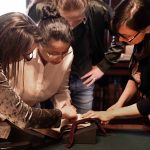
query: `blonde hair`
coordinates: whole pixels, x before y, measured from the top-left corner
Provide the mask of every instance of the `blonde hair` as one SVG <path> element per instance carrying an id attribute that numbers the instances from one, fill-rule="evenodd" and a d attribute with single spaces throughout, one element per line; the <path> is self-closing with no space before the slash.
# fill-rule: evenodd
<path id="1" fill-rule="evenodd" d="M 56 5 L 58 9 L 58 10 L 69 11 L 82 9 L 86 8 L 87 4 L 88 4 L 88 0 L 56 0 L 55 3 L 56 1 Z"/>

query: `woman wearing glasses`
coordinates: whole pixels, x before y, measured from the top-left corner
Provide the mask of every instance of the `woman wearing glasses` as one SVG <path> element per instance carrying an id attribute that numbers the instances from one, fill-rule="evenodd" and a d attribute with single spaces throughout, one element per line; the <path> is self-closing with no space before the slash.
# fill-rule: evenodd
<path id="1" fill-rule="evenodd" d="M 52 102 L 55 108 L 59 109 L 63 112 L 68 110 L 67 118 L 72 118 L 76 117 L 76 110 L 71 103 L 70 93 L 68 88 L 68 84 L 70 69 L 72 63 L 73 57 L 73 52 L 70 45 L 72 38 L 70 28 L 67 22 L 63 18 L 59 16 L 52 2 L 48 3 L 43 3 L 38 8 L 41 19 L 39 22 L 38 26 L 41 32 L 43 39 L 43 41 L 41 45 L 33 51 L 33 57 L 30 61 L 26 62 L 20 61 L 20 69 L 18 73 L 18 78 L 19 82 L 11 84 L 15 85 L 15 89 L 25 102 L 31 106 L 35 106 L 41 102 L 45 102 L 47 100 Z"/>
<path id="2" fill-rule="evenodd" d="M 71 93 L 71 96 L 73 103 L 76 107 L 78 112 L 81 113 L 87 112 L 87 111 L 92 109 L 93 102 L 93 98 L 94 84 L 97 79 L 101 78 L 106 70 L 113 64 L 117 62 L 116 60 L 120 57 L 121 52 L 123 49 L 122 44 L 116 46 L 116 42 L 112 43 L 112 47 L 109 50 L 110 50 L 106 55 L 107 58 L 104 58 L 104 52 L 107 51 L 107 47 L 105 42 L 105 31 L 109 29 L 109 27 L 111 16 L 111 9 L 107 5 L 107 4 L 100 0 L 55 0 L 57 8 L 61 16 L 67 20 L 71 27 L 73 34 L 73 40 L 71 46 L 73 47 L 74 57 L 73 63 L 71 69 L 71 75 L 69 84 Z M 36 8 L 44 1 L 52 1 L 50 0 L 35 0 L 29 9 L 28 14 L 38 22 L 39 21 L 38 16 L 38 11 Z"/>
<path id="3" fill-rule="evenodd" d="M 114 31 L 118 34 L 119 38 L 119 40 L 127 43 L 128 44 L 134 44 L 134 51 L 130 62 L 131 76 L 128 82 L 124 91 L 118 101 L 106 111 L 102 111 L 98 112 L 91 111 L 83 115 L 83 117 L 97 117 L 101 119 L 103 121 L 108 121 L 116 117 L 123 116 L 142 115 L 146 115 L 150 114 L 150 77 L 149 79 L 150 73 L 150 18 L 150 1 L 148 0 L 124 0 L 116 9 L 112 24 Z M 141 99 L 136 103 L 132 105 L 124 107 L 122 107 L 124 103 L 132 98 L 138 90 L 139 90 L 141 94 L 137 99 Z"/>
<path id="4" fill-rule="evenodd" d="M 106 46 L 105 39 L 106 35 L 106 31 L 108 31 L 112 13 L 111 9 L 109 8 L 107 4 L 100 0 L 56 0 L 56 4 L 61 16 L 65 18 L 69 23 L 72 29 L 74 37 L 74 42 L 73 40 L 72 45 L 74 52 L 74 57 L 71 74 L 70 81 L 70 86 L 71 96 L 74 104 L 77 108 L 79 113 L 84 113 L 92 109 L 93 101 L 93 97 L 94 85 L 95 81 L 102 77 L 104 73 L 116 60 L 120 55 L 122 48 L 120 44 L 116 47 L 114 43 L 110 50 L 117 48 L 116 51 L 115 57 L 113 56 L 109 58 L 106 56 L 107 58 L 104 57 L 104 53 L 106 52 L 108 47 Z"/>
<path id="5" fill-rule="evenodd" d="M 13 89 L 8 82 L 8 79 L 13 78 L 17 83 L 18 79 L 17 76 L 18 68 L 20 64 L 18 62 L 21 60 L 28 60 L 28 56 L 33 50 L 36 47 L 40 44 L 42 40 L 41 35 L 38 28 L 34 22 L 27 16 L 21 13 L 8 13 L 0 16 L 0 119 L 4 121 L 5 119 L 18 127 L 23 129 L 31 127 L 34 128 L 41 128 L 58 127 L 60 124 L 61 117 L 65 117 L 68 111 L 61 111 L 57 109 L 52 109 L 50 110 L 46 109 L 32 108 L 28 105 L 22 101 L 22 97 L 19 97 Z"/>

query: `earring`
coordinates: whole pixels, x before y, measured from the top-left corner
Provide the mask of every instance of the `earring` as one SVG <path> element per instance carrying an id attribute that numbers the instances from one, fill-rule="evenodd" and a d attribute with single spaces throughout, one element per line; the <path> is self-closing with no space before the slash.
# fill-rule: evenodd
<path id="1" fill-rule="evenodd" d="M 87 20 L 87 18 L 85 16 L 83 19 L 83 23 L 86 24 Z"/>
<path id="2" fill-rule="evenodd" d="M 26 61 L 30 61 L 33 57 L 33 52 L 28 55 L 24 56 L 24 57 Z"/>

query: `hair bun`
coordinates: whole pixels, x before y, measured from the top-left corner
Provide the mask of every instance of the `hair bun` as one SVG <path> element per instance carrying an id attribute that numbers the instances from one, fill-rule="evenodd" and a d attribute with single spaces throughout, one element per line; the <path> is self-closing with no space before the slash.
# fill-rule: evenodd
<path id="1" fill-rule="evenodd" d="M 36 11 L 37 9 L 37 13 L 39 13 L 40 17 L 42 20 L 49 19 L 55 19 L 60 17 L 59 13 L 58 12 L 54 3 L 53 2 L 49 3 L 51 2 L 44 3 L 43 1 L 43 3 L 39 3 L 37 6 Z"/>

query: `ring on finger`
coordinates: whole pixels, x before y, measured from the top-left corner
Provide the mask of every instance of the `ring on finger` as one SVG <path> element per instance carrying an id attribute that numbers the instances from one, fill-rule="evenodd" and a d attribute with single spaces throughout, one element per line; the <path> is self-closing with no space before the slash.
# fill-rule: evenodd
<path id="1" fill-rule="evenodd" d="M 94 76 L 93 80 L 95 81 L 96 79 Z"/>

